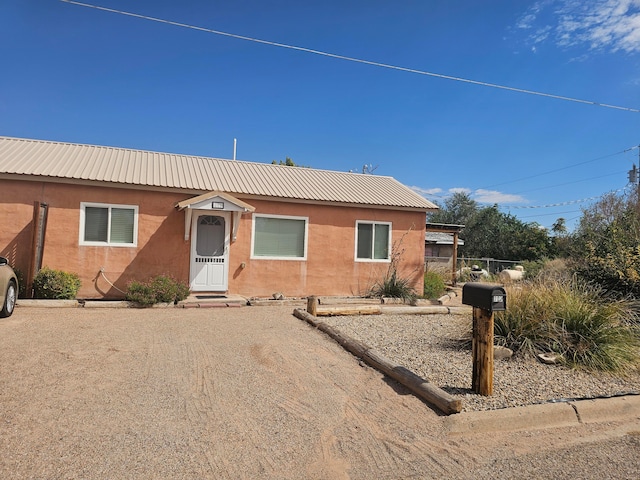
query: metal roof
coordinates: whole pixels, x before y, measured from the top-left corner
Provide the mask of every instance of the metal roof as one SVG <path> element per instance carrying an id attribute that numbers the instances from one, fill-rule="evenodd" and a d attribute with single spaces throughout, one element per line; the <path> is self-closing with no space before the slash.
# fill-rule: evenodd
<path id="1" fill-rule="evenodd" d="M 6 137 L 0 136 L 0 175 L 37 176 L 73 183 L 83 181 L 197 192 L 221 191 L 233 194 L 315 202 L 331 202 L 392 208 L 426 210 L 438 207 L 391 177 L 333 171 L 166 153 L 121 148 Z"/>
<path id="2" fill-rule="evenodd" d="M 442 244 L 447 245 L 445 244 L 453 245 L 454 238 L 452 233 L 427 231 L 425 235 L 425 241 L 428 243 Z M 464 245 L 464 240 L 458 238 L 458 245 Z"/>

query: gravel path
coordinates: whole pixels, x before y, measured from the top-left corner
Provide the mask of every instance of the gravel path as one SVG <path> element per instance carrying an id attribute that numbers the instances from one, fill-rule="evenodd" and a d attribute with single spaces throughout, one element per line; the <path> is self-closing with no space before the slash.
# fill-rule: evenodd
<path id="1" fill-rule="evenodd" d="M 592 374 L 563 367 L 545 365 L 531 358 L 515 357 L 509 360 L 495 360 L 494 365 L 494 395 L 488 397 L 475 394 L 471 391 L 472 363 L 471 350 L 460 345 L 459 341 L 471 327 L 471 318 L 467 315 L 382 315 L 323 317 L 322 321 L 377 350 L 394 362 L 402 365 L 463 401 L 463 411 L 484 410 L 533 404 L 563 399 L 586 398 L 615 395 L 632 392 L 640 393 L 640 371 L 625 378 L 606 374 Z"/>

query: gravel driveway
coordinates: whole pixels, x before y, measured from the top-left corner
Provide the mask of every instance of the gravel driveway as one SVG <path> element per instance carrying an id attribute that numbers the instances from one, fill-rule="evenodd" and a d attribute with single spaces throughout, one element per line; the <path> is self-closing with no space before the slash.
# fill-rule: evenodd
<path id="1" fill-rule="evenodd" d="M 456 461 L 436 458 L 442 448 L 434 438 L 440 425 L 437 414 L 404 390 L 399 397 L 396 384 L 386 383 L 379 372 L 359 366 L 358 361 L 332 341 L 291 315 L 291 307 L 214 309 L 58 309 L 18 308 L 13 317 L 0 323 L 0 478 L 297 478 L 350 478 L 391 478 L 438 472 L 454 474 L 462 468 Z"/>
<path id="2" fill-rule="evenodd" d="M 62 309 L 18 308 L 12 317 L 0 323 L 0 478 L 73 479 L 157 478 L 162 479 L 305 479 L 477 478 L 473 471 L 492 477 L 493 464 L 501 470 L 513 461 L 519 470 L 536 464 L 542 457 L 526 457 L 528 452 L 539 456 L 549 448 L 570 448 L 578 441 L 586 443 L 590 435 L 602 441 L 621 441 L 630 446 L 631 471 L 638 471 L 637 436 L 628 437 L 623 429 L 613 434 L 593 430 L 541 431 L 522 442 L 522 435 L 514 433 L 449 439 L 438 414 L 394 382 L 367 367 L 322 334 L 294 317 L 290 306 L 213 309 Z"/>

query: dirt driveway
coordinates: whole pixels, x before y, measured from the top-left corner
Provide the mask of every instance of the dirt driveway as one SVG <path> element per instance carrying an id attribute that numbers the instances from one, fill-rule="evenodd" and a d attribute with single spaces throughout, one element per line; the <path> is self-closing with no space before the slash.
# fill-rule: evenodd
<path id="1" fill-rule="evenodd" d="M 530 434 L 524 445 L 517 436 L 490 435 L 480 440 L 485 450 L 474 448 L 479 439 L 445 438 L 441 417 L 414 396 L 364 365 L 328 338 L 291 315 L 292 307 L 252 307 L 219 309 L 60 309 L 18 308 L 12 318 L 0 322 L 0 478 L 53 478 L 112 479 L 125 478 L 306 479 L 463 478 L 509 451 L 521 456 L 541 444 L 571 446 L 555 432 Z"/>

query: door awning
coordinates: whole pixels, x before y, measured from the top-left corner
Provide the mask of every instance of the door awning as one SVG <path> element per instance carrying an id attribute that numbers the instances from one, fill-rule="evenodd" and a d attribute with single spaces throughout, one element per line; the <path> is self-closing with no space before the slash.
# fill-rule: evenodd
<path id="1" fill-rule="evenodd" d="M 217 191 L 213 191 L 176 203 L 175 206 L 178 210 L 185 210 L 185 241 L 188 241 L 190 237 L 191 225 L 194 210 L 200 211 L 223 212 L 231 212 L 233 229 L 232 232 L 232 240 L 235 242 L 241 214 L 255 211 L 255 207 L 226 193 Z"/>

